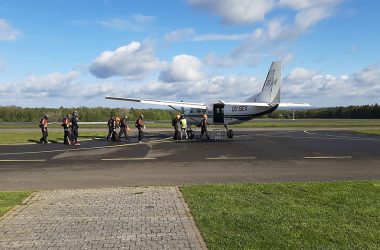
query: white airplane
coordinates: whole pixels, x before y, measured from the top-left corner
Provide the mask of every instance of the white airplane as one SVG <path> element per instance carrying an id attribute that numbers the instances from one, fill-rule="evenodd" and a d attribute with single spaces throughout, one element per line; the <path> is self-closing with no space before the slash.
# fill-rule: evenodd
<path id="1" fill-rule="evenodd" d="M 270 69 L 268 73 L 261 92 L 248 98 L 245 102 L 229 102 L 221 101 L 209 103 L 198 103 L 182 102 L 155 100 L 117 97 L 104 97 L 107 99 L 120 100 L 124 101 L 137 102 L 145 104 L 160 105 L 168 106 L 184 114 L 183 110 L 176 109 L 175 107 L 186 108 L 190 108 L 189 112 L 185 112 L 185 116 L 190 118 L 189 124 L 199 124 L 204 114 L 208 115 L 209 124 L 220 125 L 224 125 L 227 131 L 227 138 L 233 138 L 233 130 L 227 128 L 227 125 L 238 124 L 272 112 L 279 107 L 295 108 L 306 107 L 310 107 L 310 105 L 306 103 L 299 104 L 295 103 L 280 103 L 281 75 L 281 61 L 276 61 L 271 64 Z M 195 136 L 191 128 L 187 133 L 191 139 Z"/>

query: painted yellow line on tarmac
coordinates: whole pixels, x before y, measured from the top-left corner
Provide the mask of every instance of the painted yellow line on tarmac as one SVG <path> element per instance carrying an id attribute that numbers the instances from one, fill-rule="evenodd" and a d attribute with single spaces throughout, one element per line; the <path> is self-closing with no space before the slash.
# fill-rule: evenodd
<path id="1" fill-rule="evenodd" d="M 140 158 L 115 158 L 103 159 L 100 160 L 104 161 L 133 161 L 148 160 L 156 160 L 156 158 L 150 157 L 144 157 Z"/>
<path id="2" fill-rule="evenodd" d="M 353 157 L 349 156 L 311 156 L 307 157 L 302 157 L 305 159 L 350 159 Z"/>
<path id="3" fill-rule="evenodd" d="M 208 157 L 210 158 L 206 158 L 206 160 L 252 160 L 257 158 L 255 157 Z"/>
<path id="4" fill-rule="evenodd" d="M 46 160 L 47 159 L 34 160 L 30 160 L 14 159 L 3 159 L 1 160 L 0 161 L 1 162 L 45 162 Z"/>

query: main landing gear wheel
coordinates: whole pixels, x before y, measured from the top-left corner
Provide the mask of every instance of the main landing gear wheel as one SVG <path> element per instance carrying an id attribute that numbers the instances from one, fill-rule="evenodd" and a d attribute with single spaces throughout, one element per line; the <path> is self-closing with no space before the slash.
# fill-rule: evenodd
<path id="1" fill-rule="evenodd" d="M 233 130 L 232 129 L 228 129 L 227 132 L 227 137 L 229 138 L 233 138 L 234 134 Z"/>
<path id="2" fill-rule="evenodd" d="M 192 130 L 187 130 L 187 134 L 189 139 L 193 139 L 194 137 L 194 131 Z"/>

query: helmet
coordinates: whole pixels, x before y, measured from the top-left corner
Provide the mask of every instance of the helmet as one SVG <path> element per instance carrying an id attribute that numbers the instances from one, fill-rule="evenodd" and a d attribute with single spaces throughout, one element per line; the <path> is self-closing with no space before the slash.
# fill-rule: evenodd
<path id="1" fill-rule="evenodd" d="M 45 114 L 44 117 L 47 118 L 50 116 L 47 114 Z"/>
<path id="2" fill-rule="evenodd" d="M 182 114 L 181 117 L 183 119 L 186 117 L 184 116 L 186 115 Z"/>
<path id="3" fill-rule="evenodd" d="M 138 116 L 141 118 L 144 118 L 144 116 L 142 115 Z"/>
<path id="4" fill-rule="evenodd" d="M 75 116 L 79 115 L 78 114 L 77 111 L 74 111 L 72 115 Z"/>
<path id="5" fill-rule="evenodd" d="M 124 118 L 127 119 L 128 117 L 126 114 Z"/>

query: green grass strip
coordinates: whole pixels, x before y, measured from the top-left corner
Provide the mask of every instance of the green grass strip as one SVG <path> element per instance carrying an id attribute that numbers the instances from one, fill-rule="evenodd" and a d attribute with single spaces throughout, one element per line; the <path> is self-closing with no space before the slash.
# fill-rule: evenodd
<path id="1" fill-rule="evenodd" d="M 23 192 L 17 191 L 19 192 L 0 192 L 0 217 L 17 205 L 21 204 L 21 202 L 32 194 L 34 192 Z"/>
<path id="2" fill-rule="evenodd" d="M 380 129 L 362 129 L 358 130 L 354 130 L 352 131 L 358 133 L 363 134 L 376 135 L 380 135 Z"/>
<path id="3" fill-rule="evenodd" d="M 28 132 L 22 131 L 11 131 L 13 132 L 0 133 L 0 144 L 11 144 L 34 143 L 38 143 L 41 137 L 41 132 L 37 131 L 32 131 Z M 84 139 L 89 139 L 97 137 L 105 137 L 107 134 L 104 132 L 80 132 L 79 135 L 79 140 Z M 52 142 L 62 142 L 63 140 L 63 131 L 49 131 L 49 133 L 48 140 Z"/>
<path id="4" fill-rule="evenodd" d="M 181 190 L 189 206 L 197 224 L 207 244 L 210 249 L 380 249 L 380 181 L 371 182 L 343 182 L 319 183 L 258 184 L 214 185 L 184 186 Z"/>

